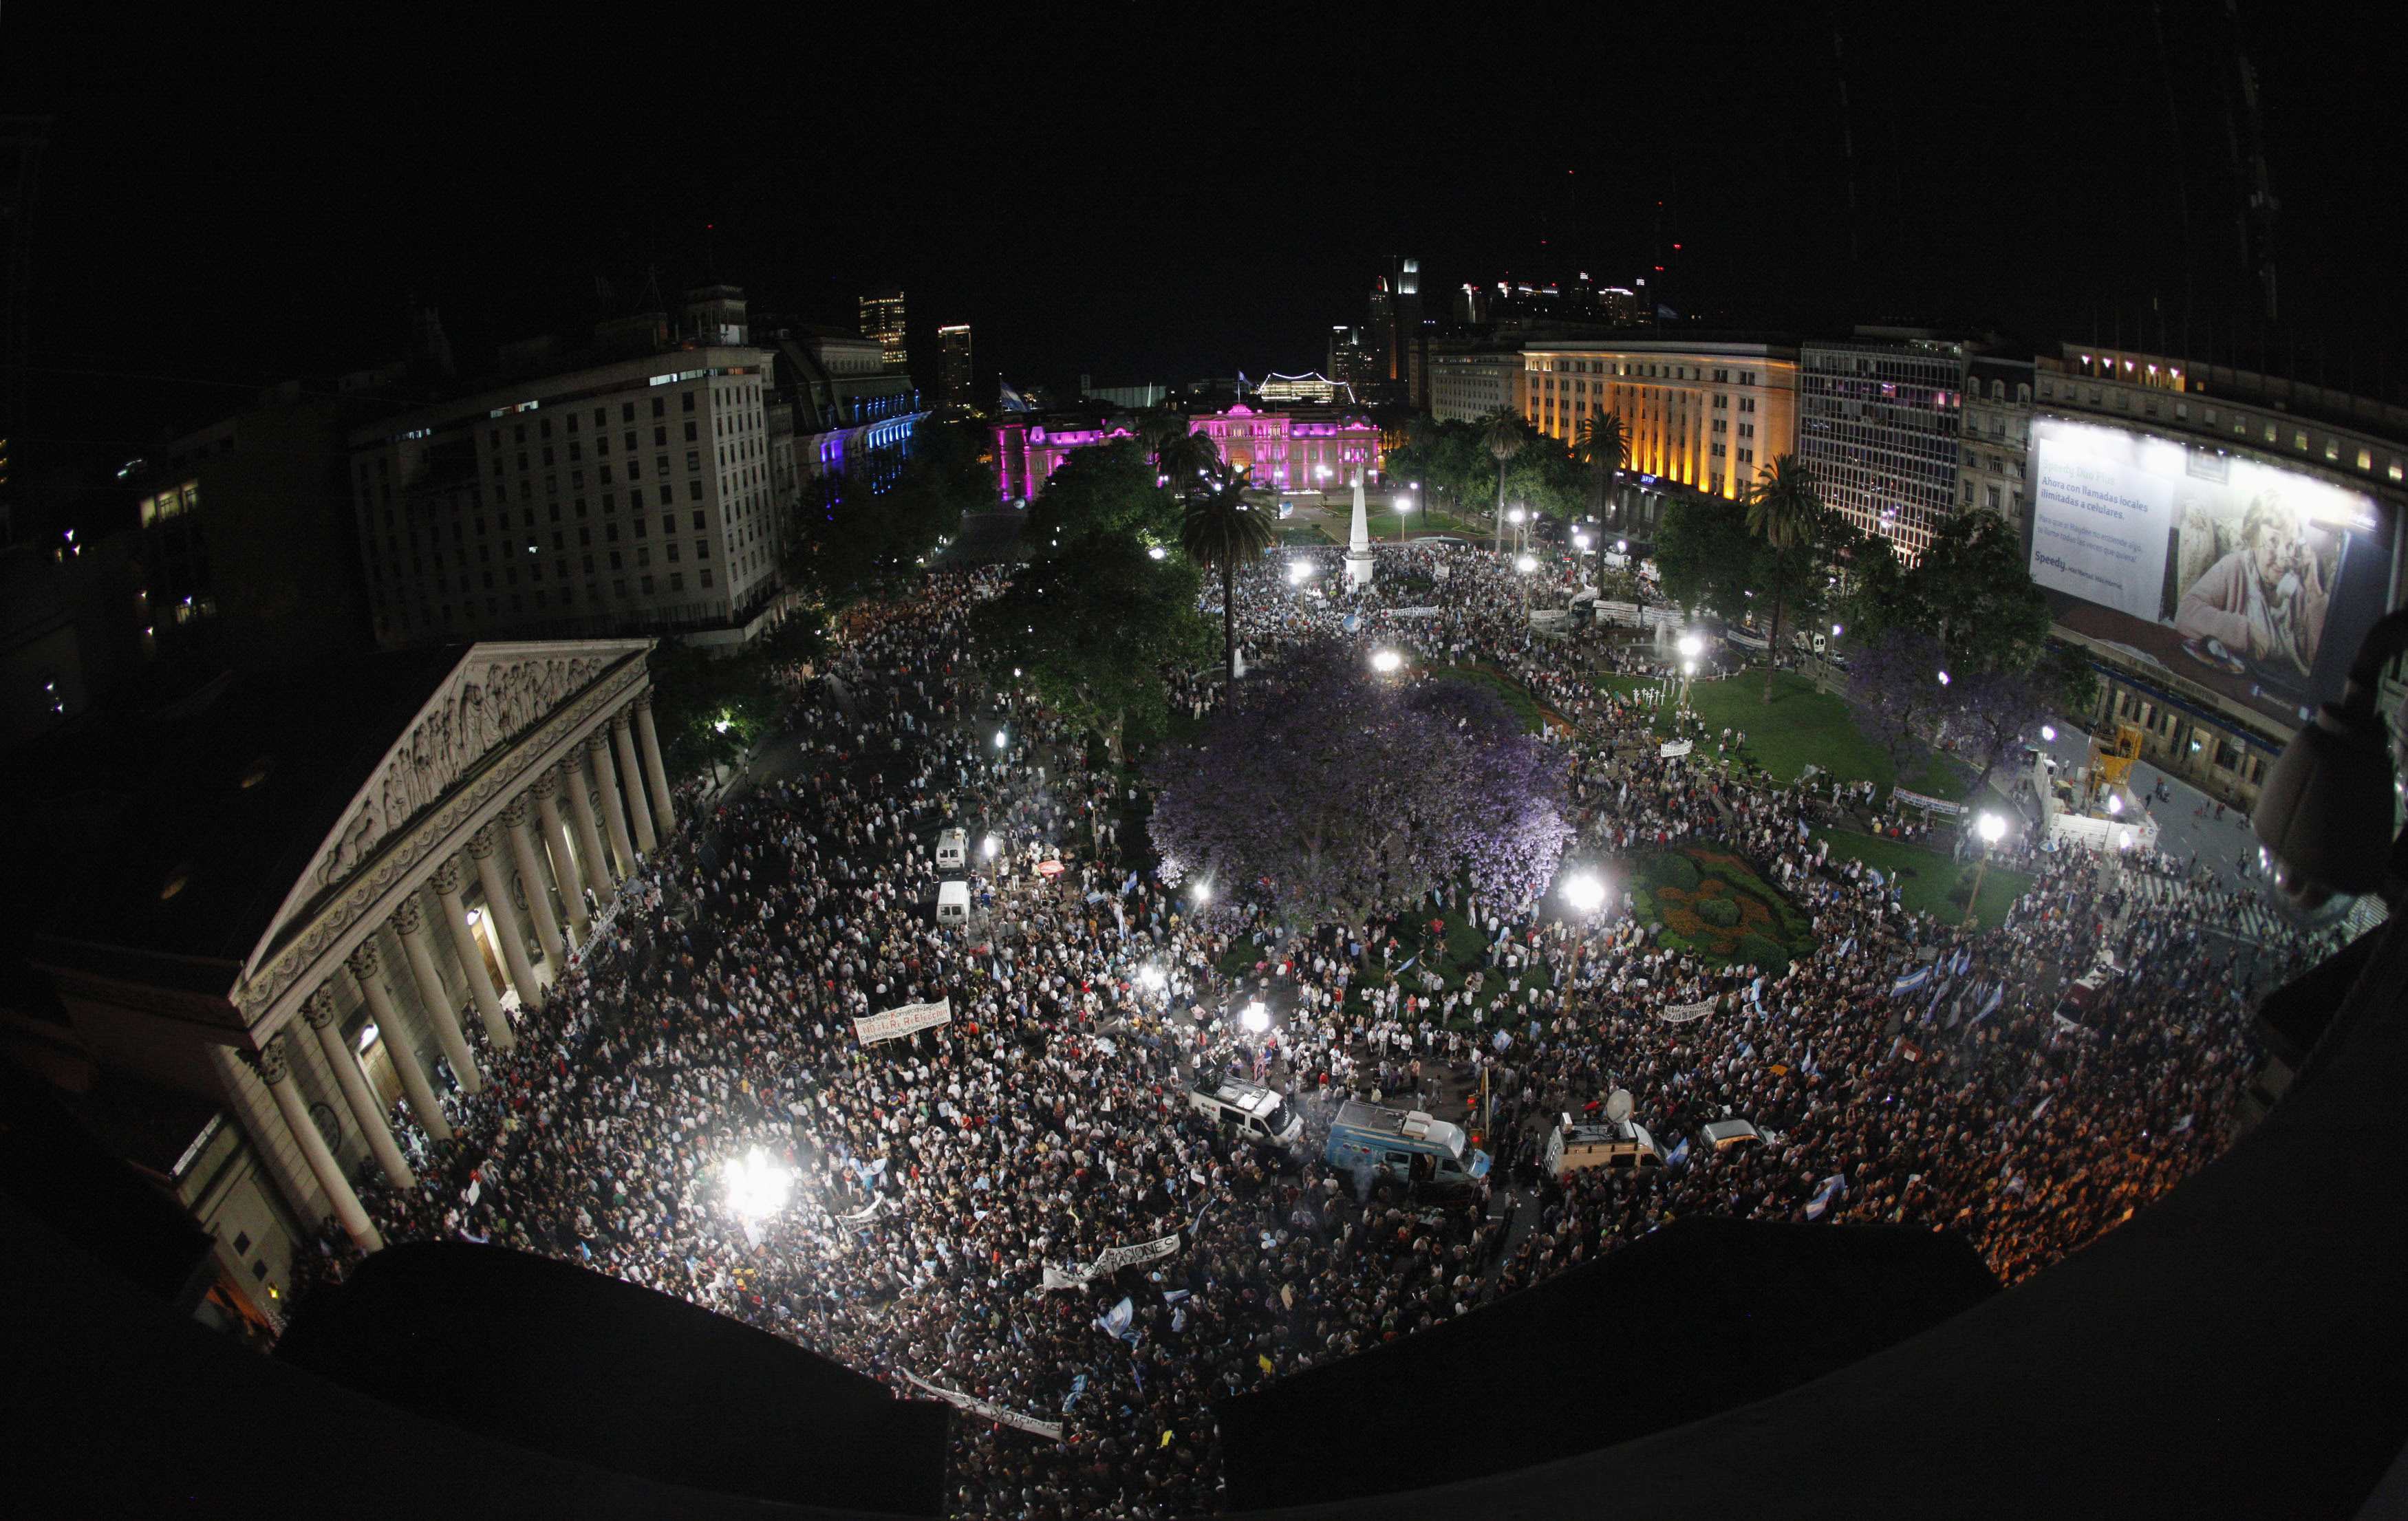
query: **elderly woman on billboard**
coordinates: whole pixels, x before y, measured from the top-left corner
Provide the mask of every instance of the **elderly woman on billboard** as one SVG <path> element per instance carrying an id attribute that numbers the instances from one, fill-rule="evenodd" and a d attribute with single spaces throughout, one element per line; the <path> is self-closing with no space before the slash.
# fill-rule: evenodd
<path id="1" fill-rule="evenodd" d="M 2286 667 L 2305 678 L 2314 665 L 2329 602 L 2329 591 L 2296 517 L 2274 497 L 2260 494 L 2246 508 L 2237 546 L 2214 563 L 2184 592 L 2175 621 L 2176 631 L 2187 639 L 2215 641 L 2232 655 Z"/>

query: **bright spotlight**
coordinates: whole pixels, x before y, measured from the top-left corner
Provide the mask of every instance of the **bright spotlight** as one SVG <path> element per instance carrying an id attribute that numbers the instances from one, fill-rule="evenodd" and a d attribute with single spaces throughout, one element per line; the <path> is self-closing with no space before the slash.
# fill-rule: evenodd
<path id="1" fill-rule="evenodd" d="M 2108 801 L 2108 811 L 2113 815 L 2120 815 L 2124 810 L 2124 806 L 2121 796 L 2117 795 L 2110 795 Z"/>
<path id="2" fill-rule="evenodd" d="M 1303 560 L 1290 561 L 1287 572 L 1287 578 L 1292 585 L 1300 585 L 1312 575 L 1311 562 Z"/>
<path id="3" fill-rule="evenodd" d="M 1526 574 L 1535 571 L 1539 565 L 1535 557 L 1526 553 L 1517 557 L 1514 563 L 1517 571 Z"/>
<path id="4" fill-rule="evenodd" d="M 1702 639 L 1696 633 L 1684 633 L 1678 639 L 1677 647 L 1684 656 L 1693 658 L 1702 653 Z"/>
<path id="5" fill-rule="evenodd" d="M 1269 1011 L 1259 999 L 1247 1004 L 1241 1013 L 1240 1020 L 1242 1026 L 1249 1033 L 1260 1035 L 1268 1028 L 1270 1022 Z"/>
<path id="6" fill-rule="evenodd" d="M 763 1219 L 784 1207 L 792 1187 L 794 1170 L 772 1159 L 762 1148 L 753 1147 L 745 1157 L 729 1160 L 723 1168 L 725 1199 L 732 1212 L 744 1220 L 752 1221 Z"/>
<path id="7" fill-rule="evenodd" d="M 1150 964 L 1140 969 L 1138 980 L 1140 985 L 1151 991 L 1159 991 L 1167 984 L 1167 976 L 1160 967 Z"/>
<path id="8" fill-rule="evenodd" d="M 1402 664 L 1402 656 L 1393 650 L 1383 650 L 1372 654 L 1371 663 L 1374 669 L 1383 674 L 1391 674 L 1399 669 Z"/>
<path id="9" fill-rule="evenodd" d="M 2042 725 L 2041 734 L 2044 742 L 2054 743 L 2057 737 L 2057 732 L 2053 725 Z"/>
<path id="10" fill-rule="evenodd" d="M 1526 518 L 1524 509 L 1517 508 L 1509 511 L 1508 516 L 1509 522 L 1518 524 L 1524 522 Z"/>
<path id="11" fill-rule="evenodd" d="M 991 859 L 998 853 L 999 841 L 996 836 L 989 834 L 983 837 L 982 844 L 982 854 L 984 858 Z"/>
<path id="12" fill-rule="evenodd" d="M 1193 888 L 1194 900 L 1199 907 L 1209 903 L 1211 894 L 1209 884 L 1199 881 Z"/>
<path id="13" fill-rule="evenodd" d="M 1994 845 L 2005 833 L 2005 821 L 1999 815 L 1993 812 L 1984 812 L 1978 819 L 1976 828 L 1980 837 L 1986 845 Z"/>
<path id="14" fill-rule="evenodd" d="M 1147 552 L 1149 558 L 1155 561 L 1164 560 L 1167 556 L 1167 551 L 1163 546 L 1150 546 Z"/>
<path id="15" fill-rule="evenodd" d="M 994 734 L 993 742 L 996 748 L 1001 749 L 1006 747 L 1008 743 L 1007 732 L 1000 728 Z"/>
<path id="16" fill-rule="evenodd" d="M 1938 682 L 1944 687 L 1950 684 L 1951 679 L 1949 673 L 1943 669 L 1938 672 Z"/>
<path id="17" fill-rule="evenodd" d="M 1684 677 L 1694 677 L 1697 663 L 1693 660 L 1684 660 L 1683 669 Z"/>
<path id="18" fill-rule="evenodd" d="M 1574 910 L 1584 914 L 1595 912 L 1604 902 L 1605 889 L 1603 882 L 1594 873 L 1581 872 L 1567 880 L 1562 890 L 1565 897 Z"/>

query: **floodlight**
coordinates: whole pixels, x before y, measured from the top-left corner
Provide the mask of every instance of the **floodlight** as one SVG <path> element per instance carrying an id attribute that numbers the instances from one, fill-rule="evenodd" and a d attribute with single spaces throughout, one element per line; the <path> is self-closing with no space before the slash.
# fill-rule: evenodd
<path id="1" fill-rule="evenodd" d="M 1580 872 L 1567 880 L 1562 889 L 1564 897 L 1573 909 L 1584 914 L 1595 912 L 1603 903 L 1605 893 L 1604 882 L 1595 873 Z"/>

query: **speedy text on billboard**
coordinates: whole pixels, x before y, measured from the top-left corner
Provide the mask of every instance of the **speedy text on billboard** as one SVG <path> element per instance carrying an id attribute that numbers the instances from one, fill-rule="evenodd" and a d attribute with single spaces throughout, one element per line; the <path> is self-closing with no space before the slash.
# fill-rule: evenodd
<path id="1" fill-rule="evenodd" d="M 2388 587 L 2388 548 L 2372 497 L 2305 472 L 2119 427 L 2042 417 L 2033 423 L 2031 573 L 2039 586 L 2088 606 L 2060 605 L 2061 623 L 2294 724 L 2335 694 L 2358 638 L 2381 611 Z"/>

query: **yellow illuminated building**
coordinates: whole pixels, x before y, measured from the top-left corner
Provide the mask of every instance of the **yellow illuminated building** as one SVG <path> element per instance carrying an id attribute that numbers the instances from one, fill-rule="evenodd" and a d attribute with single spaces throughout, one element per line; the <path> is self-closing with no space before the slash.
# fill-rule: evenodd
<path id="1" fill-rule="evenodd" d="M 1630 474 L 1711 495 L 1737 498 L 1765 463 L 1796 448 L 1798 358 L 1795 347 L 1754 342 L 1672 341 L 1618 337 L 1530 345 L 1524 351 L 1523 414 L 1540 433 L 1574 445 L 1588 416 L 1608 412 L 1620 416 L 1628 442 Z"/>

